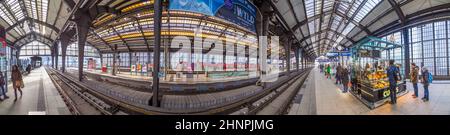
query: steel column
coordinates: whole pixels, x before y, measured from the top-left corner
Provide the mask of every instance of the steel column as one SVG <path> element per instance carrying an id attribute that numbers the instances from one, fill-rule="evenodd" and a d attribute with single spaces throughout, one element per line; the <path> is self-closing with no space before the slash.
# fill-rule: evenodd
<path id="1" fill-rule="evenodd" d="M 112 70 L 112 75 L 115 76 L 116 76 L 116 71 L 117 73 L 116 69 L 117 71 L 117 65 L 116 67 L 117 63 L 117 50 L 116 52 L 117 48 L 117 44 L 114 45 L 115 48 L 113 53 L 113 57 Z"/>
<path id="2" fill-rule="evenodd" d="M 446 21 L 445 23 L 445 27 L 447 32 L 446 37 L 447 41 L 446 39 L 446 46 L 447 58 L 446 56 L 447 62 L 446 61 L 447 67 L 446 65 L 447 69 L 447 76 L 450 75 L 450 69 L 449 71 L 450 67 L 450 64 L 449 59 L 450 61 L 449 56 L 450 58 L 449 51 L 449 46 L 450 42 L 449 42 L 450 40 L 448 40 L 449 38 L 450 32 L 449 34 L 448 28 L 449 30 L 448 23 L 450 21 Z"/>
<path id="3" fill-rule="evenodd" d="M 154 51 L 154 55 L 153 60 L 154 64 L 153 69 L 153 79 L 152 88 L 153 92 L 152 103 L 153 106 L 157 107 L 159 106 L 158 102 L 159 90 L 159 80 L 160 60 L 160 53 L 161 37 L 162 9 L 162 0 L 155 0 L 154 5 L 154 44 L 155 42 Z"/>
<path id="4" fill-rule="evenodd" d="M 299 69 L 299 47 L 296 47 L 295 50 L 295 54 L 296 66 L 295 64 L 296 68 L 297 72 Z"/>
<path id="5" fill-rule="evenodd" d="M 55 63 L 54 68 L 58 70 L 58 66 L 59 62 L 58 64 L 59 60 L 58 62 L 59 56 L 59 43 L 56 42 L 55 45 L 54 49 L 55 51 Z"/>
<path id="6" fill-rule="evenodd" d="M 287 71 L 288 75 L 290 75 L 291 65 L 291 57 L 290 50 L 292 41 L 288 38 L 285 43 L 286 43 L 285 46 L 286 57 L 286 61 Z"/>
<path id="7" fill-rule="evenodd" d="M 410 45 L 409 40 L 409 33 L 407 28 L 403 28 L 402 32 L 403 36 L 404 43 L 403 47 L 404 55 L 405 71 L 405 78 L 410 78 L 409 73 L 410 75 L 410 54 L 409 49 Z"/>
<path id="8" fill-rule="evenodd" d="M 437 70 L 436 59 L 436 51 L 435 47 L 436 49 L 435 40 L 435 24 L 434 22 L 432 23 L 432 27 L 433 33 L 432 31 L 433 35 L 433 60 L 434 64 L 433 62 L 434 66 L 434 76 L 438 75 L 437 74 Z"/>
<path id="9" fill-rule="evenodd" d="M 51 61 L 52 62 L 51 67 L 54 68 L 55 63 L 54 65 L 55 59 L 55 48 L 54 50 L 55 46 L 56 43 L 54 43 L 54 44 L 51 48 L 51 58 L 52 56 Z"/>
<path id="10" fill-rule="evenodd" d="M 61 69 L 63 73 L 64 72 L 66 71 L 66 57 L 67 49 L 70 39 L 69 37 L 62 36 L 61 39 L 61 45 L 62 61 L 62 65 Z"/>
<path id="11" fill-rule="evenodd" d="M 83 72 L 84 54 L 84 49 L 86 42 L 88 32 L 90 25 L 90 20 L 88 16 L 81 16 L 80 20 L 77 22 L 78 48 L 78 65 L 79 77 L 79 81 L 82 81 L 83 79 Z"/>

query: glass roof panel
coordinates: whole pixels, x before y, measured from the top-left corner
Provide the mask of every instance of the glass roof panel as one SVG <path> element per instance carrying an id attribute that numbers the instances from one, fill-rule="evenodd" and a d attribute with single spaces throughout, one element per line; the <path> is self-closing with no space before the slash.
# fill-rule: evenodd
<path id="1" fill-rule="evenodd" d="M 25 19 L 24 18 L 24 14 L 22 10 L 18 1 L 16 0 L 6 0 L 7 5 L 9 6 L 12 13 L 14 13 L 16 19 L 19 20 Z"/>
<path id="2" fill-rule="evenodd" d="M 358 23 L 374 9 L 382 0 L 317 0 L 305 0 L 306 15 L 309 21 L 307 25 L 309 29 L 310 35 L 315 35 L 310 37 L 312 42 L 317 41 L 322 41 L 318 44 L 325 47 L 330 46 L 329 44 L 339 44 L 345 37 L 337 35 L 342 35 L 346 36 L 352 29 L 359 25 Z M 320 31 L 321 31 L 321 34 L 314 34 Z M 331 39 L 334 42 L 329 42 Z M 325 35 L 326 32 L 329 35 Z M 339 33 L 341 34 L 336 34 L 336 32 Z M 328 31 L 331 30 L 332 32 Z"/>
<path id="3" fill-rule="evenodd" d="M 315 3 L 313 2 L 316 0 L 305 0 L 305 5 L 307 17 L 309 18 L 315 15 L 314 12 L 314 7 Z"/>
<path id="4" fill-rule="evenodd" d="M 380 2 L 382 1 L 380 0 L 368 0 L 356 15 L 354 20 L 359 23 L 376 5 Z"/>
<path id="5" fill-rule="evenodd" d="M 0 13 L 0 17 L 10 25 L 12 25 L 16 22 L 11 14 L 7 11 L 6 7 L 2 4 L 0 4 L 0 8 L 1 12 Z"/>
<path id="6" fill-rule="evenodd" d="M 47 33 L 46 28 L 41 24 L 36 22 L 32 24 L 30 20 L 26 18 L 28 16 L 33 19 L 38 20 L 42 22 L 46 22 L 47 20 L 48 4 L 48 0 L 22 0 L 24 1 L 16 0 L 7 0 L 3 1 L 0 1 L 0 18 L 6 22 L 9 26 L 4 27 L 15 27 L 10 29 L 13 30 L 19 34 L 19 36 L 23 36 L 33 31 L 44 35 Z M 17 25 L 18 21 L 21 23 Z"/>

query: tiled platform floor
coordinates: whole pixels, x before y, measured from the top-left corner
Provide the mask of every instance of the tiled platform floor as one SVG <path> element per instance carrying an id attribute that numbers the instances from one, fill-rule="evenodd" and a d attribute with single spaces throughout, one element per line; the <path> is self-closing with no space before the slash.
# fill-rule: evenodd
<path id="1" fill-rule="evenodd" d="M 316 106 L 316 108 L 310 107 L 297 108 L 307 110 L 312 108 L 317 110 L 305 111 L 308 112 L 315 112 L 319 115 L 450 115 L 450 83 L 445 81 L 436 81 L 430 85 L 430 101 L 424 102 L 420 99 L 423 95 L 423 88 L 421 84 L 419 84 L 419 94 L 420 98 L 415 99 L 411 96 L 413 92 L 411 83 L 407 83 L 407 89 L 410 91 L 405 95 L 399 98 L 398 99 L 398 103 L 395 105 L 386 104 L 375 109 L 371 110 L 349 93 L 342 93 L 341 88 L 334 84 L 334 80 L 328 79 L 316 69 L 313 69 L 314 81 L 309 81 L 307 85 L 314 85 L 315 88 L 308 89 L 305 91 L 314 91 L 306 93 L 316 93 L 314 94 L 305 94 L 303 98 L 302 100 L 307 99 L 314 99 L 314 98 L 305 96 L 315 96 L 315 100 L 315 102 L 308 102 L 302 101 L 300 106 Z M 296 111 L 297 113 L 289 113 L 292 115 L 300 115 L 311 114 L 309 113 L 299 113 L 304 111 Z M 302 105 L 303 104 L 309 104 L 307 105 Z"/>
<path id="2" fill-rule="evenodd" d="M 40 115 L 44 114 L 49 115 L 69 115 L 71 114 L 68 109 L 48 75 L 43 67 L 31 71 L 30 75 L 24 75 L 23 78 L 25 87 L 23 89 L 23 95 L 21 98 L 18 91 L 18 98 L 16 102 L 14 102 L 14 91 L 11 84 L 9 84 L 7 94 L 10 98 L 0 102 L 0 115 Z"/>

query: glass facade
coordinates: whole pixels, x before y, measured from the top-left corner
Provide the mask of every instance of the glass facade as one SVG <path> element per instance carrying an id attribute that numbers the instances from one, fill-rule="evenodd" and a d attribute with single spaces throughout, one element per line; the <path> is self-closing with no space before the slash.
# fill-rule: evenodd
<path id="1" fill-rule="evenodd" d="M 433 75 L 438 76 L 450 76 L 449 59 L 450 53 L 448 48 L 450 41 L 450 20 L 448 21 L 442 21 L 434 22 L 423 25 L 416 26 L 408 29 L 409 40 L 410 46 L 409 50 L 410 54 L 410 60 L 420 67 L 422 63 Z M 397 62 L 403 62 L 400 64 L 404 65 L 404 49 L 397 48 L 399 49 L 389 50 L 382 52 L 382 57 L 386 59 L 393 59 Z M 404 44 L 403 38 L 401 32 L 397 32 L 383 37 L 389 41 L 395 41 L 393 42 Z"/>
<path id="2" fill-rule="evenodd" d="M 412 46 L 411 51 L 412 60 L 419 66 L 423 62 L 424 66 L 428 68 L 431 73 L 438 76 L 448 76 L 449 74 L 448 55 L 449 57 L 448 50 L 448 40 L 450 32 L 448 24 L 449 25 L 450 21 L 438 21 L 440 22 L 435 22 L 412 28 L 409 30 L 411 34 L 411 41 Z"/>
<path id="3" fill-rule="evenodd" d="M 19 59 L 27 61 L 31 61 L 30 57 L 37 56 L 41 57 L 42 59 L 42 64 L 45 65 L 51 65 L 51 51 L 49 46 L 41 42 L 37 41 L 33 41 L 21 47 L 20 51 L 20 55 Z M 26 66 L 26 62 L 21 64 L 25 64 Z"/>
<path id="4" fill-rule="evenodd" d="M 44 44 L 44 43 L 37 41 L 33 41 L 21 47 L 20 52 L 20 59 L 28 59 L 33 56 L 38 56 L 42 58 L 42 61 L 44 65 L 51 65 L 51 51 L 49 46 Z M 66 58 L 66 66 L 69 67 L 78 67 L 78 48 L 77 43 L 73 43 L 67 47 Z M 94 47 L 90 46 L 85 46 L 84 68 L 85 67 L 87 67 L 89 60 L 94 61 L 95 65 L 96 68 L 100 68 L 100 57 L 98 51 Z M 62 55 L 61 48 L 59 48 L 59 57 L 58 63 L 60 67 L 62 64 Z"/>
<path id="5" fill-rule="evenodd" d="M 98 52 L 94 47 L 87 45 L 86 44 L 84 51 L 84 68 L 87 68 L 88 64 L 88 63 L 90 60 L 94 62 L 95 64 L 95 68 L 100 68 L 101 61 L 100 60 L 100 56 Z M 78 45 L 77 43 L 73 43 L 68 46 L 66 52 L 66 67 L 73 67 L 77 68 L 78 66 Z M 60 47 L 59 50 L 59 58 L 58 63 L 61 67 L 62 63 L 62 52 Z"/>
<path id="6" fill-rule="evenodd" d="M 44 44 L 44 43 L 36 41 L 33 41 L 21 47 L 20 52 L 20 56 L 36 56 L 34 55 L 41 56 L 51 56 L 51 51 L 49 46 Z"/>

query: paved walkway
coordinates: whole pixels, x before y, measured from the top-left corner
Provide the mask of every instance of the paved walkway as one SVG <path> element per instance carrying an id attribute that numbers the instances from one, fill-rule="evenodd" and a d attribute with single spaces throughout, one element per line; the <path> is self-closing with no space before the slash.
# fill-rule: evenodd
<path id="1" fill-rule="evenodd" d="M 450 83 L 443 81 L 435 81 L 430 87 L 430 102 L 424 102 L 419 98 L 415 99 L 411 96 L 413 92 L 411 83 L 407 83 L 407 89 L 410 92 L 398 99 L 398 103 L 395 105 L 386 104 L 375 109 L 371 110 L 362 103 L 350 93 L 341 93 L 341 87 L 334 84 L 334 80 L 326 79 L 322 73 L 319 73 L 318 69 L 314 68 L 311 74 L 315 76 L 309 78 L 316 81 L 309 81 L 305 84 L 310 87 L 304 91 L 309 94 L 303 94 L 302 100 L 315 99 L 315 102 L 307 101 L 301 101 L 297 111 L 291 111 L 289 115 L 310 115 L 315 113 L 319 115 L 422 115 L 450 115 Z M 423 86 L 419 83 L 419 96 L 423 97 Z M 316 87 L 314 89 L 310 86 Z M 309 106 L 316 106 L 312 107 Z"/>
<path id="2" fill-rule="evenodd" d="M 18 98 L 16 102 L 14 102 L 14 91 L 11 84 L 9 84 L 7 94 L 10 98 L 0 102 L 0 115 L 40 115 L 44 114 L 49 115 L 69 115 L 71 114 L 48 75 L 43 67 L 31 71 L 29 75 L 23 75 L 24 83 L 25 87 L 22 89 L 23 95 L 21 98 L 19 92 L 17 92 Z"/>

